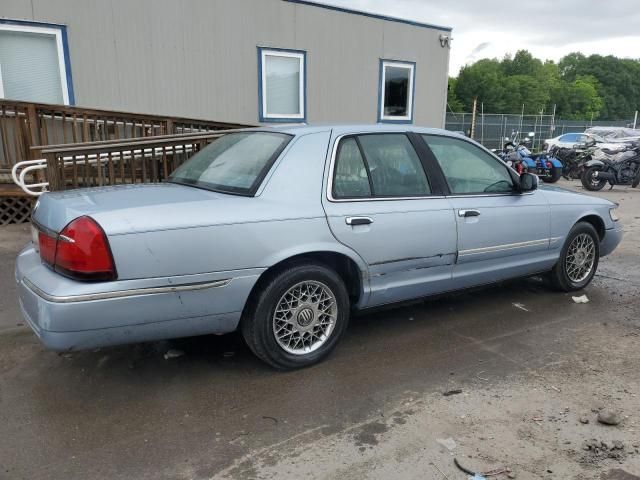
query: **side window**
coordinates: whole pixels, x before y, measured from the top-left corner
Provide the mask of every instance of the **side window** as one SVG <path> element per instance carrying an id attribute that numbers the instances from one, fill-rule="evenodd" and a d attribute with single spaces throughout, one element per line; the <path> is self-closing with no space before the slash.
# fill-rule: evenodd
<path id="1" fill-rule="evenodd" d="M 366 134 L 355 137 L 349 137 L 341 141 L 338 147 L 334 169 L 333 192 L 334 198 L 401 197 L 424 196 L 432 193 L 421 162 L 406 134 Z"/>
<path id="2" fill-rule="evenodd" d="M 336 158 L 335 170 L 333 188 L 333 196 L 336 198 L 347 198 L 370 197 L 371 193 L 369 181 L 364 161 L 354 136 L 341 141 L 339 146 Z"/>
<path id="3" fill-rule="evenodd" d="M 564 142 L 576 142 L 578 136 L 575 134 L 566 134 L 562 136 L 560 140 Z"/>
<path id="4" fill-rule="evenodd" d="M 358 136 L 369 170 L 374 196 L 399 196 L 403 197 L 414 196 L 424 196 L 432 193 L 424 170 L 420 160 L 409 140 L 405 134 L 371 134 Z"/>
<path id="5" fill-rule="evenodd" d="M 470 143 L 459 139 L 439 136 L 423 135 L 424 139 L 434 154 L 443 172 L 452 193 L 457 194 L 492 193 L 511 193 L 514 188 L 512 179 L 507 167 L 499 160 Z"/>

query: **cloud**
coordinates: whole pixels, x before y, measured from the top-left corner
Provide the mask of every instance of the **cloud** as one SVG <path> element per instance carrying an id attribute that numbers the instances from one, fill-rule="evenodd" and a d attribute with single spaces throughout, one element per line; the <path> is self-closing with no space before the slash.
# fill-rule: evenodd
<path id="1" fill-rule="evenodd" d="M 640 51 L 637 47 L 640 43 L 640 11 L 637 0 L 618 0 L 607 2 L 596 0 L 543 0 L 520 2 L 509 0 L 455 0 L 447 2 L 432 0 L 321 0 L 325 3 L 428 23 L 452 27 L 454 40 L 451 53 L 451 72 L 455 73 L 465 63 L 492 56 L 502 57 L 505 53 L 513 53 L 520 48 L 526 48 L 536 55 L 556 60 L 570 51 L 583 51 L 587 53 L 613 54 L 619 56 L 640 57 Z"/>
<path id="2" fill-rule="evenodd" d="M 473 49 L 467 56 L 465 60 L 465 63 L 471 63 L 475 62 L 478 57 L 478 56 L 482 51 L 487 49 L 491 44 L 490 42 L 482 42 L 474 48 Z"/>

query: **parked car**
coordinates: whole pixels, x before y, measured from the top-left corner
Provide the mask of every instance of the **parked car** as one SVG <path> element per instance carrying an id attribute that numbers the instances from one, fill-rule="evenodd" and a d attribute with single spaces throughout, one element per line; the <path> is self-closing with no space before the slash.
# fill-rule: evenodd
<path id="1" fill-rule="evenodd" d="M 619 143 L 635 142 L 640 141 L 640 130 L 631 128 L 621 127 L 591 127 L 585 130 L 585 134 L 592 135 L 600 141 L 602 142 Z"/>
<path id="2" fill-rule="evenodd" d="M 614 127 L 596 127 L 587 129 L 584 133 L 567 133 L 554 138 L 545 140 L 543 147 L 544 152 L 559 148 L 567 148 L 580 150 L 593 147 L 615 151 L 623 150 L 627 147 L 627 142 L 637 141 L 639 137 L 623 137 L 623 133 L 635 132 L 632 130 L 621 132 Z M 603 136 L 606 134 L 610 136 Z M 614 135 L 621 135 L 617 137 Z"/>
<path id="3" fill-rule="evenodd" d="M 548 151 L 555 147 L 562 148 L 573 148 L 580 145 L 584 145 L 591 142 L 595 143 L 597 138 L 583 133 L 566 133 L 556 137 L 544 141 L 543 148 L 544 151 Z"/>
<path id="4" fill-rule="evenodd" d="M 228 333 L 239 329 L 253 353 L 276 368 L 287 369 L 313 364 L 326 356 L 345 333 L 350 312 L 517 277 L 544 273 L 559 290 L 572 291 L 584 288 L 595 275 L 599 258 L 615 250 L 623 231 L 615 213 L 616 205 L 606 200 L 551 187 L 538 187 L 538 177 L 529 173 L 518 174 L 485 148 L 465 137 L 437 129 L 382 124 L 373 126 L 293 127 L 239 131 L 222 136 L 175 170 L 168 183 L 107 187 L 47 193 L 40 198 L 33 213 L 33 241 L 18 255 L 15 275 L 19 286 L 19 300 L 25 319 L 49 349 L 67 351 L 193 335 Z"/>

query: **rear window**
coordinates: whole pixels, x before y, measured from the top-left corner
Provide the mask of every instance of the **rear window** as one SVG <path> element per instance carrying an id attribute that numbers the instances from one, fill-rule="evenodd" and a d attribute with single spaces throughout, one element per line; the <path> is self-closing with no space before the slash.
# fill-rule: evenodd
<path id="1" fill-rule="evenodd" d="M 221 192 L 243 195 L 253 195 L 256 191 L 274 162 L 286 146 L 292 137 L 286 134 L 267 132 L 239 132 L 225 135 L 214 141 L 178 168 L 170 177 L 169 182 L 195 186 Z"/>

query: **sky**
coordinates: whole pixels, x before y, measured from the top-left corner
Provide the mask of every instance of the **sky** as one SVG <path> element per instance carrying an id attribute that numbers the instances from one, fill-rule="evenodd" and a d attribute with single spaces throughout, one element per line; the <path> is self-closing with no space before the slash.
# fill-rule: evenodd
<path id="1" fill-rule="evenodd" d="M 557 60 L 567 54 L 578 51 L 587 55 L 592 54 L 613 55 L 625 58 L 640 58 L 640 0 L 611 0 L 607 2 L 600 0 L 439 0 L 320 0 L 324 3 L 453 28 L 449 75 L 456 76 L 463 65 L 485 58 L 501 58 L 508 53 L 512 54 L 521 49 L 528 49 L 536 58 Z"/>

